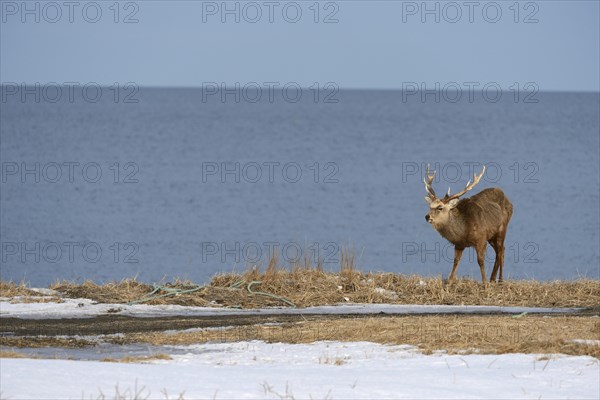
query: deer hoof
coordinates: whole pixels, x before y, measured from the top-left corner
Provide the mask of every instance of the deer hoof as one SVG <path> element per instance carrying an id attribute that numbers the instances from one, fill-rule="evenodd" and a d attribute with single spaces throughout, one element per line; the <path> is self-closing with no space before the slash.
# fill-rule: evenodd
<path id="1" fill-rule="evenodd" d="M 444 286 L 450 286 L 456 283 L 457 282 L 456 278 L 450 278 L 446 279 L 443 279 L 442 282 Z"/>

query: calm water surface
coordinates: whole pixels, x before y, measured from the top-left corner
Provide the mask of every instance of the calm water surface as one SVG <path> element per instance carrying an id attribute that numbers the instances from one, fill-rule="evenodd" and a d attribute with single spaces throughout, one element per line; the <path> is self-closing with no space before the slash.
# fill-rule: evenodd
<path id="1" fill-rule="evenodd" d="M 134 104 L 116 103 L 107 94 L 97 103 L 61 101 L 57 103 L 11 100 L 1 103 L 1 157 L 0 210 L 2 253 L 1 280 L 28 281 L 33 285 L 46 285 L 58 279 L 107 281 L 136 276 L 147 283 L 180 276 L 201 282 L 222 271 L 241 270 L 254 263 L 264 267 L 271 251 L 278 252 L 285 266 L 300 254 L 314 260 L 320 258 L 328 270 L 338 269 L 340 248 L 354 248 L 359 269 L 446 276 L 451 268 L 453 249 L 424 221 L 427 207 L 422 177 L 425 162 L 431 162 L 438 169 L 437 193 L 460 190 L 484 161 L 489 169 L 476 191 L 488 187 L 501 186 L 516 208 L 508 231 L 505 272 L 510 278 L 573 279 L 582 276 L 599 278 L 600 252 L 599 173 L 599 94 L 537 93 L 538 104 L 517 103 L 508 95 L 496 103 L 464 99 L 456 103 L 412 100 L 404 102 L 400 91 L 339 91 L 336 103 L 315 102 L 309 92 L 296 104 L 277 98 L 271 103 L 264 95 L 260 102 L 203 100 L 201 89 L 141 89 Z M 479 272 L 473 252 L 464 255 L 458 274 L 478 278 Z M 487 269 L 490 273 L 494 251 L 489 248 Z"/>

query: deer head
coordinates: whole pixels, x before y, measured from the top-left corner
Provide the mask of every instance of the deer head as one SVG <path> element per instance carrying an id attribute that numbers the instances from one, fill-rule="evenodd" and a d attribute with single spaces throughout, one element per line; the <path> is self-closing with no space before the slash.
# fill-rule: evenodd
<path id="1" fill-rule="evenodd" d="M 484 174 L 486 168 L 485 165 L 479 175 L 474 174 L 472 183 L 470 179 L 463 190 L 453 195 L 450 194 L 450 187 L 444 197 L 440 199 L 436 195 L 433 189 L 432 184 L 435 177 L 435 171 L 430 175 L 428 164 L 424 179 L 425 187 L 428 194 L 425 199 L 429 205 L 429 211 L 425 217 L 426 221 L 430 223 L 435 229 L 437 229 L 447 224 L 450 217 L 451 212 L 457 205 L 461 196 L 472 189 L 477 185 Z"/>

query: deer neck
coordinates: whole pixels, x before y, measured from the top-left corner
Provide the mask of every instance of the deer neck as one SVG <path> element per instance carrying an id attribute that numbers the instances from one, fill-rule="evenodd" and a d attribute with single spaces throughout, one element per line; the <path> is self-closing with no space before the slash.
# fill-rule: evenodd
<path id="1" fill-rule="evenodd" d="M 440 234 L 446 239 L 452 243 L 455 244 L 462 242 L 464 240 L 467 228 L 464 220 L 461 214 L 458 209 L 453 209 L 450 214 L 446 224 L 442 225 L 437 229 Z"/>

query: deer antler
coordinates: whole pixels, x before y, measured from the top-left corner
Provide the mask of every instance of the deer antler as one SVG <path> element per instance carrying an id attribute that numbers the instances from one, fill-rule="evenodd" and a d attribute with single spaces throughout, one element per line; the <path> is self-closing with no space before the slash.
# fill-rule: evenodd
<path id="1" fill-rule="evenodd" d="M 432 175 L 429 174 L 429 165 L 428 163 L 425 177 L 423 179 L 424 184 L 425 182 L 425 187 L 429 197 L 433 200 L 437 198 L 432 186 L 433 181 L 436 173 L 434 170 Z"/>
<path id="2" fill-rule="evenodd" d="M 471 180 L 468 181 L 464 189 L 460 192 L 450 196 L 450 192 L 448 190 L 448 194 L 444 197 L 444 202 L 447 202 L 451 200 L 456 199 L 463 195 L 468 191 L 472 189 L 477 185 L 484 174 L 486 168 L 484 164 L 482 171 L 478 176 L 474 173 L 473 177 L 473 181 L 471 184 Z"/>

